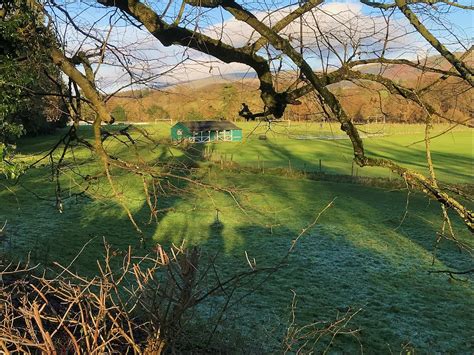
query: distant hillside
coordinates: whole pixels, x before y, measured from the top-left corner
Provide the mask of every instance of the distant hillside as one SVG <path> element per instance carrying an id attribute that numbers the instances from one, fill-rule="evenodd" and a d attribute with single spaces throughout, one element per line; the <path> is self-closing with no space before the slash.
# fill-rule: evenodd
<path id="1" fill-rule="evenodd" d="M 258 88 L 259 84 L 254 75 L 246 73 L 237 73 L 220 77 L 211 77 L 168 87 L 162 90 L 144 90 L 136 92 L 125 92 L 111 99 L 107 104 L 118 119 L 125 119 L 129 121 L 152 121 L 156 119 L 191 120 L 200 119 L 238 119 L 238 112 L 243 102 L 247 103 L 252 110 L 256 112 L 263 109 Z M 423 120 L 424 111 L 412 103 L 390 94 L 380 85 L 369 82 L 353 83 L 344 81 L 331 86 L 331 90 L 338 96 L 349 115 L 357 120 L 370 120 L 384 115 L 387 120 L 413 122 Z M 466 120 L 472 114 L 471 89 L 459 79 L 451 78 L 437 85 L 425 98 L 446 116 L 454 120 Z M 438 79 L 439 74 L 427 73 L 406 65 L 390 65 L 370 64 L 357 67 L 362 73 L 379 74 L 411 88 L 422 87 Z M 316 119 L 322 116 L 322 111 L 313 93 L 301 99 L 303 105 L 289 106 L 285 115 L 285 119 Z M 445 60 L 435 56 L 426 60 L 427 65 L 449 70 L 450 66 Z M 285 85 L 294 79 L 294 73 L 285 72 L 279 75 L 279 84 Z M 469 64 L 473 62 L 472 55 L 464 60 Z"/>

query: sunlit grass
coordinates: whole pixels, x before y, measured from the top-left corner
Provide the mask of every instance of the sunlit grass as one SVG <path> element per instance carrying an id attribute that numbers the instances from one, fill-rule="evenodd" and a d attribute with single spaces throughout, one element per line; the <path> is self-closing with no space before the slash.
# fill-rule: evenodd
<path id="1" fill-rule="evenodd" d="M 300 240 L 287 265 L 272 277 L 270 281 L 238 307 L 239 329 L 250 337 L 266 336 L 266 350 L 275 350 L 285 329 L 293 290 L 298 296 L 298 318 L 301 323 L 333 319 L 340 308 L 349 307 L 364 309 L 354 320 L 354 326 L 362 329 L 360 340 L 367 353 L 399 352 L 408 342 L 420 352 L 465 353 L 472 351 L 474 288 L 471 278 L 466 282 L 453 281 L 443 274 L 429 274 L 428 270 L 452 268 L 468 269 L 473 267 L 473 259 L 445 240 L 434 256 L 436 233 L 441 228 L 440 207 L 420 194 L 411 194 L 406 212 L 407 191 L 390 191 L 351 184 L 314 181 L 271 175 L 206 168 L 196 171 L 194 177 L 212 185 L 235 188 L 238 203 L 228 194 L 190 184 L 183 184 L 181 193 L 169 192 L 159 196 L 158 207 L 164 210 L 158 216 L 158 223 L 149 223 L 149 210 L 144 198 L 140 179 L 113 169 L 117 188 L 125 197 L 144 234 L 147 249 L 141 249 L 139 238 L 124 212 L 110 196 L 110 188 L 102 178 L 83 196 L 66 200 L 63 213 L 55 210 L 54 183 L 50 181 L 50 169 L 45 165 L 29 171 L 15 184 L 0 179 L 0 221 L 8 220 L 7 235 L 3 243 L 3 250 L 18 259 L 26 259 L 29 251 L 32 260 L 51 267 L 55 261 L 68 265 L 86 242 L 92 239 L 72 268 L 89 275 L 97 271 L 95 260 L 101 258 L 103 237 L 117 250 L 132 245 L 139 253 L 147 251 L 154 243 L 200 245 L 206 255 L 218 254 L 219 269 L 224 276 L 248 267 L 245 252 L 260 266 L 273 265 L 285 255 L 293 240 L 331 200 L 334 204 Z M 241 144 L 214 145 L 217 154 L 233 154 L 234 161 L 253 164 L 258 155 L 275 166 L 286 166 L 289 158 L 295 169 L 303 166 L 319 168 L 318 156 L 323 156 L 323 167 L 333 173 L 350 173 L 351 150 L 346 141 L 303 141 L 279 134 L 269 134 L 268 140 L 258 140 L 258 133 Z M 452 177 L 452 181 L 469 183 L 472 173 L 472 138 L 470 132 L 458 131 L 433 141 L 434 158 L 442 178 Z M 412 135 L 396 135 L 371 139 L 366 143 L 369 151 L 381 156 L 392 156 L 409 166 L 423 169 L 423 144 L 405 146 L 423 137 L 422 130 Z M 182 153 L 176 149 L 169 149 L 166 140 L 169 126 L 148 127 L 161 143 L 156 146 L 146 143 L 141 148 L 141 154 L 149 163 L 159 159 L 180 159 Z M 28 160 L 56 142 L 57 137 L 27 138 L 19 146 L 20 154 Z M 100 170 L 97 160 L 84 149 L 76 149 L 75 156 L 83 174 L 92 174 Z M 336 342 L 335 351 L 355 352 L 361 349 L 355 339 L 343 337 Z M 65 195 L 76 192 L 74 173 L 66 169 L 62 181 Z M 453 215 L 457 236 L 473 246 L 472 237 Z M 133 159 L 132 151 L 112 142 L 109 149 Z M 246 133 L 253 124 L 242 124 Z M 379 173 L 363 169 L 370 175 Z M 456 151 L 451 148 L 455 139 Z"/>

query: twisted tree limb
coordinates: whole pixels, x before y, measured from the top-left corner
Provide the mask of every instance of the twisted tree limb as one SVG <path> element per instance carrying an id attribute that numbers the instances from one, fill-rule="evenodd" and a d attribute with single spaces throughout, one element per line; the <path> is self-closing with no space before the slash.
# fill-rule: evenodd
<path id="1" fill-rule="evenodd" d="M 407 0 L 395 0 L 396 5 L 418 32 L 422 36 L 447 60 L 453 65 L 465 81 L 474 87 L 474 80 L 472 71 L 465 63 L 460 60 L 452 53 L 429 31 L 419 20 L 415 13 L 409 8 Z"/>
<path id="2" fill-rule="evenodd" d="M 118 8 L 146 27 L 149 32 L 165 46 L 176 45 L 186 46 L 211 55 L 226 63 L 238 62 L 252 67 L 257 73 L 260 83 L 261 97 L 266 107 L 266 113 L 281 117 L 289 103 L 308 92 L 315 91 L 332 115 L 341 123 L 341 128 L 351 140 L 355 162 L 361 166 L 374 166 L 388 168 L 445 206 L 454 210 L 464 222 L 472 233 L 474 229 L 474 215 L 464 205 L 446 193 L 431 179 L 418 172 L 407 169 L 388 159 L 378 159 L 366 156 L 363 143 L 358 131 L 336 97 L 327 87 L 330 83 L 348 79 L 367 79 L 380 82 L 392 92 L 423 105 L 416 94 L 384 77 L 352 71 L 349 69 L 361 61 L 344 66 L 338 71 L 324 75 L 317 74 L 299 52 L 285 39 L 278 32 L 292 20 L 317 5 L 319 1 L 313 1 L 303 10 L 295 11 L 272 28 L 261 22 L 256 16 L 233 0 L 186 0 L 188 5 L 212 8 L 221 7 L 230 13 L 238 20 L 245 22 L 262 36 L 253 46 L 235 48 L 203 34 L 180 27 L 176 24 L 167 24 L 152 8 L 137 0 L 98 0 L 101 4 Z M 96 148 L 106 171 L 111 160 L 101 144 L 100 123 L 112 120 L 99 94 L 90 80 L 75 68 L 74 64 L 57 49 L 52 47 L 51 54 L 54 62 L 81 87 L 84 96 L 88 98 L 97 112 L 97 117 L 93 124 Z M 289 92 L 277 92 L 274 87 L 272 74 L 267 60 L 256 53 L 259 47 L 267 43 L 280 51 L 294 62 L 301 72 L 308 85 Z M 415 27 L 446 59 L 450 61 L 464 80 L 473 85 L 471 70 L 455 57 L 430 33 L 422 25 L 408 7 L 406 0 L 397 0 L 396 4 Z M 435 72 L 445 75 L 450 73 L 431 68 Z M 127 163 L 119 163 L 113 163 L 130 167 Z M 425 105 L 430 111 L 435 109 Z"/>

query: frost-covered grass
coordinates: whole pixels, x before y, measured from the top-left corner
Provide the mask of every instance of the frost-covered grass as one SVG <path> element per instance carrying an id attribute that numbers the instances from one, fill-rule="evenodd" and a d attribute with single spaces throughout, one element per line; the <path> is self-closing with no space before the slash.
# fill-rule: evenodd
<path id="1" fill-rule="evenodd" d="M 149 212 L 142 194 L 140 181 L 134 177 L 117 173 L 116 180 L 145 233 L 147 247 L 157 243 L 168 245 L 186 240 L 188 244 L 200 245 L 208 255 L 218 253 L 218 265 L 223 277 L 248 268 L 245 252 L 261 267 L 273 265 L 284 256 L 292 241 L 330 201 L 336 198 L 333 206 L 323 214 L 318 223 L 301 238 L 287 265 L 233 311 L 238 330 L 248 337 L 265 341 L 264 350 L 276 350 L 287 326 L 293 292 L 297 294 L 297 322 L 301 325 L 318 320 L 334 319 L 338 311 L 349 307 L 362 310 L 351 322 L 352 327 L 361 329 L 360 341 L 366 353 L 398 352 L 407 344 L 420 352 L 471 353 L 474 346 L 474 282 L 471 277 L 467 282 L 455 281 L 443 274 L 431 274 L 427 271 L 450 268 L 465 269 L 473 268 L 473 259 L 444 240 L 434 256 L 434 243 L 441 224 L 439 206 L 421 195 L 411 193 L 406 214 L 407 191 L 391 191 L 351 184 L 314 181 L 263 174 L 212 169 L 197 170 L 194 177 L 215 185 L 236 188 L 239 207 L 229 195 L 189 184 L 181 186 L 187 193 L 170 193 L 159 198 L 159 208 L 167 209 L 159 214 L 158 224 L 147 224 Z M 118 250 L 131 244 L 140 253 L 138 238 L 126 216 L 113 200 L 107 198 L 108 186 L 101 180 L 88 191 L 90 198 L 79 197 L 66 200 L 64 212 L 60 214 L 54 208 L 54 184 L 47 180 L 49 171 L 46 166 L 29 171 L 15 186 L 4 180 L 0 180 L 0 222 L 8 218 L 4 250 L 17 258 L 25 258 L 29 250 L 33 261 L 51 266 L 55 260 L 67 266 L 86 242 L 93 238 L 73 266 L 79 272 L 92 275 L 96 270 L 95 260 L 101 257 L 103 236 Z M 276 144 L 275 155 L 284 148 L 293 156 L 301 153 L 270 137 L 269 141 L 251 140 L 241 145 L 241 154 L 254 154 L 270 142 Z M 54 137 L 24 140 L 20 147 L 22 154 L 34 154 L 54 142 Z M 343 336 L 336 338 L 334 350 L 352 353 L 360 350 L 360 344 L 352 337 Z M 468 182 L 469 168 L 452 161 L 446 156 L 446 174 L 451 170 L 460 181 Z M 83 163 L 82 172 L 94 172 L 98 168 L 85 151 L 77 151 L 76 158 Z M 158 156 L 169 157 L 166 148 L 144 145 L 142 153 L 148 159 Z M 455 132 L 454 139 L 464 147 L 457 162 L 471 158 L 464 132 Z M 66 170 L 63 180 L 63 190 L 74 192 L 74 174 Z M 455 226 L 458 237 L 473 245 L 471 236 L 459 222 Z M 393 136 L 389 147 L 399 147 L 417 137 Z M 406 155 L 408 164 L 422 164 L 411 151 Z M 303 146 L 309 142 L 296 141 L 305 154 L 314 154 L 313 148 Z M 449 142 L 435 146 L 436 150 L 447 154 Z M 216 147 L 221 150 L 234 149 L 230 144 Z M 220 225 L 215 224 L 216 208 L 219 212 Z M 39 197 L 34 197 L 28 190 L 34 191 Z M 335 154 L 326 148 L 327 154 Z"/>

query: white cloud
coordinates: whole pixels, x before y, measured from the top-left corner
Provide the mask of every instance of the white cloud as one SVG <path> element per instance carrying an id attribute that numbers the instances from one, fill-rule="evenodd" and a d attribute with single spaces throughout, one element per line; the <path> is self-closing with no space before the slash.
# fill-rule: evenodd
<path id="1" fill-rule="evenodd" d="M 151 83 L 156 85 L 195 80 L 211 76 L 242 72 L 253 71 L 245 65 L 238 63 L 226 64 L 210 56 L 191 49 L 175 46 L 165 47 L 149 33 L 129 24 L 125 25 L 125 21 L 118 21 L 110 34 L 109 43 L 116 47 L 115 54 L 107 52 L 104 64 L 100 66 L 97 75 L 101 89 L 110 92 L 135 80 L 152 78 Z M 316 70 L 322 66 L 320 53 L 325 61 L 330 46 L 340 55 L 355 42 L 360 42 L 360 52 L 380 51 L 382 47 L 381 42 L 385 37 L 387 25 L 379 13 L 366 13 L 359 2 L 342 2 L 338 1 L 323 4 L 303 16 L 303 44 L 305 48 L 305 55 Z M 200 32 L 229 44 L 239 47 L 254 41 L 261 36 L 244 22 L 233 19 L 205 26 Z M 406 21 L 402 18 L 393 18 L 388 26 L 391 35 L 387 52 L 392 56 L 409 55 L 414 56 L 426 46 L 419 41 L 417 36 L 407 33 Z M 83 35 L 62 24 L 62 28 L 67 34 L 68 50 L 73 53 L 80 48 L 88 50 L 97 50 L 97 43 L 89 39 L 85 40 Z M 257 12 L 255 16 L 268 25 L 272 25 L 292 11 L 294 6 L 272 12 Z M 290 39 L 295 47 L 299 47 L 300 29 L 300 20 L 296 20 L 281 32 L 282 36 Z M 92 33 L 99 38 L 106 38 L 109 30 L 108 24 L 100 24 L 88 23 L 86 17 L 82 27 L 92 26 Z M 292 68 L 291 63 L 284 58 L 284 69 Z M 336 64 L 336 57 L 333 53 L 329 58 L 330 64 Z M 325 44 L 319 32 L 330 35 L 324 37 L 329 41 Z M 214 19 L 207 17 L 206 22 Z M 371 56 L 369 52 L 362 56 Z M 273 49 L 270 54 L 276 54 Z M 124 63 L 128 71 L 123 68 Z"/>
<path id="2" fill-rule="evenodd" d="M 404 18 L 391 18 L 387 24 L 379 12 L 366 13 L 360 2 L 338 2 L 323 3 L 322 4 L 295 21 L 282 30 L 280 34 L 291 41 L 294 47 L 299 48 L 301 36 L 306 54 L 316 53 L 320 54 L 321 48 L 323 59 L 327 54 L 330 48 L 342 56 L 344 49 L 349 50 L 356 42 L 360 46 L 358 51 L 369 55 L 376 51 L 381 52 L 387 29 L 389 30 L 388 43 L 386 50 L 386 55 L 398 56 L 401 48 L 414 52 L 426 47 L 424 42 L 417 36 L 409 32 L 411 29 Z M 222 24 L 218 24 L 205 29 L 202 32 L 214 38 L 220 38 L 226 43 L 236 46 L 242 46 L 255 40 L 260 36 L 250 26 L 234 19 L 230 19 Z M 274 24 L 292 11 L 296 7 L 292 6 L 278 11 L 266 13 L 260 12 L 255 16 L 268 25 Z M 300 20 L 304 26 L 300 30 Z M 321 33 L 325 34 L 324 39 Z"/>

